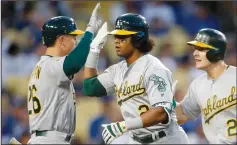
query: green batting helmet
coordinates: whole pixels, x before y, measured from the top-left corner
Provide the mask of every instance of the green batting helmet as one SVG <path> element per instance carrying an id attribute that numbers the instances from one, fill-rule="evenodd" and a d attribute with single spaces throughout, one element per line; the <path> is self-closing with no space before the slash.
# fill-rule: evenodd
<path id="1" fill-rule="evenodd" d="M 194 40 L 193 41 L 187 42 L 187 44 L 204 48 L 209 49 L 206 55 L 207 59 L 211 62 L 216 62 L 220 60 L 223 60 L 225 55 L 227 45 L 227 41 L 225 35 L 221 32 L 217 30 L 208 28 L 204 28 L 206 29 L 201 29 L 197 34 Z"/>
<path id="2" fill-rule="evenodd" d="M 131 13 L 127 13 L 118 17 L 115 23 L 115 30 L 114 30 L 109 34 L 116 35 L 133 35 L 132 38 L 132 43 L 133 43 L 135 47 L 139 48 L 141 43 L 148 40 L 148 32 L 149 26 L 144 17 L 140 15 Z"/>
<path id="3" fill-rule="evenodd" d="M 58 36 L 67 34 L 70 35 L 80 35 L 84 33 L 82 30 L 78 30 L 75 22 L 72 18 L 64 16 L 58 16 L 50 19 L 46 22 L 45 23 L 42 28 L 42 41 L 44 45 L 49 46 L 53 45 L 55 41 Z"/>

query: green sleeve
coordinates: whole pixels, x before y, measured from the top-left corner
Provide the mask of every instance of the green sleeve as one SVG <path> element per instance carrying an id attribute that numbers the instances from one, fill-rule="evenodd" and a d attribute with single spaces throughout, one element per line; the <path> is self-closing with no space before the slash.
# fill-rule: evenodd
<path id="1" fill-rule="evenodd" d="M 86 31 L 83 37 L 82 37 L 80 41 L 74 49 L 74 50 L 70 52 L 68 56 L 65 58 L 63 66 L 64 73 L 68 76 L 72 75 L 80 71 L 80 70 L 85 64 L 87 57 L 89 53 L 90 47 L 90 45 L 92 41 L 94 36 L 93 35 L 91 32 L 88 32 Z"/>
<path id="2" fill-rule="evenodd" d="M 176 108 L 176 104 L 177 106 L 176 101 L 176 100 L 177 99 L 173 98 L 173 103 L 172 103 L 174 108 Z"/>
<path id="3" fill-rule="evenodd" d="M 90 78 L 84 79 L 83 83 L 83 87 L 82 91 L 84 95 L 89 96 L 95 96 L 99 97 L 106 96 L 107 94 L 106 89 L 104 87 L 97 78 L 98 77 L 92 77 Z"/>

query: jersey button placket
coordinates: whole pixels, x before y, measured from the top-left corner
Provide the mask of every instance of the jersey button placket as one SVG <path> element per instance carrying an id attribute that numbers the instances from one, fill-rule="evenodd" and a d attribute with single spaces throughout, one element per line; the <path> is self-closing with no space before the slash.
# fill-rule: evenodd
<path id="1" fill-rule="evenodd" d="M 215 80 L 211 80 L 211 89 L 213 96 L 216 94 L 215 89 Z"/>

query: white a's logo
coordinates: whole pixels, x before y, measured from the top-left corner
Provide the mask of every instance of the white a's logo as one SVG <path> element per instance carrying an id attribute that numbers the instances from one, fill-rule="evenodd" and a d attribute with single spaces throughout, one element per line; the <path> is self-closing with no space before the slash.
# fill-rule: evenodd
<path id="1" fill-rule="evenodd" d="M 202 34 L 198 33 L 195 39 L 196 40 L 200 42 L 202 42 L 208 44 L 208 43 L 210 39 L 210 37 L 204 34 Z"/>

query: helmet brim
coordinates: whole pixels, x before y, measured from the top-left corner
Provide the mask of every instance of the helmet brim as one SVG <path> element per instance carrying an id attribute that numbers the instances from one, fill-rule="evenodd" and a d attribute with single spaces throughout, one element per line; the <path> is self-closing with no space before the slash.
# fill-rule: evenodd
<path id="1" fill-rule="evenodd" d="M 68 34 L 78 35 L 81 35 L 85 33 L 84 31 L 80 30 L 76 29 L 78 30 L 75 30 L 72 32 Z"/>
<path id="2" fill-rule="evenodd" d="M 112 31 L 108 34 L 113 35 L 130 35 L 138 33 L 134 31 L 122 30 L 117 29 Z"/>
<path id="3" fill-rule="evenodd" d="M 198 46 L 199 47 L 211 49 L 215 49 L 216 48 L 203 42 L 198 41 L 194 40 L 194 41 L 187 42 L 188 45 Z"/>

